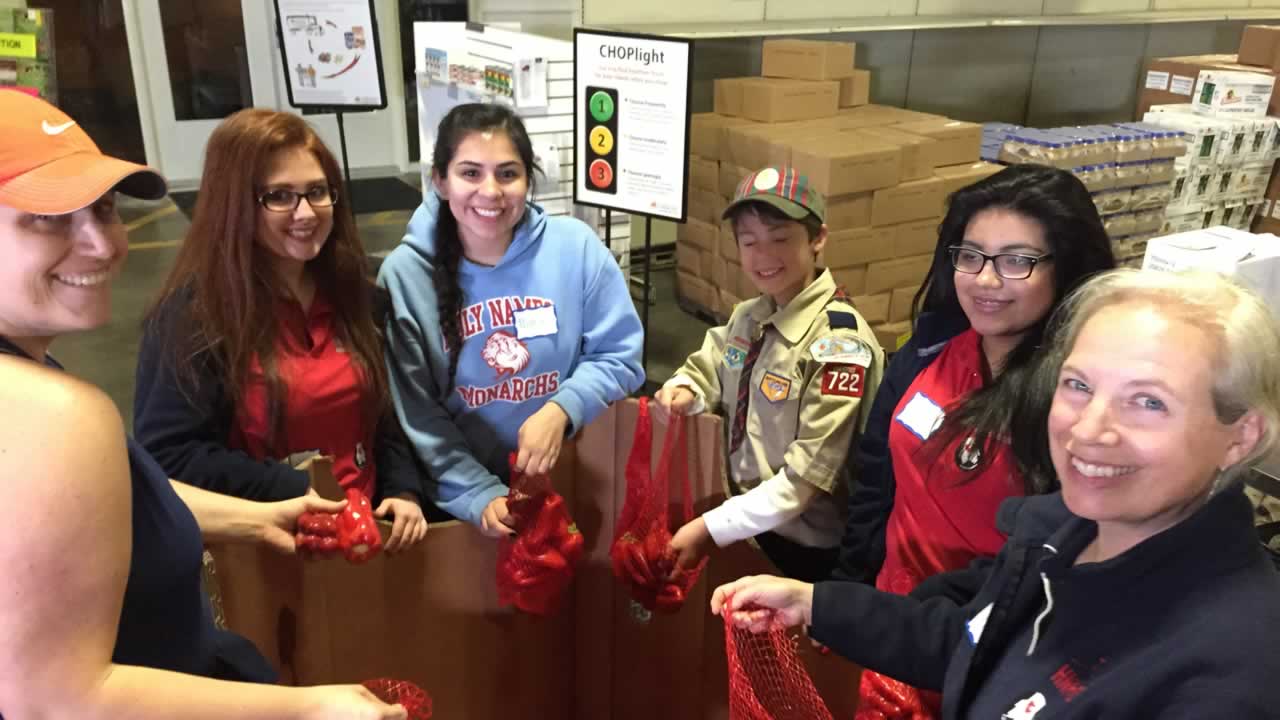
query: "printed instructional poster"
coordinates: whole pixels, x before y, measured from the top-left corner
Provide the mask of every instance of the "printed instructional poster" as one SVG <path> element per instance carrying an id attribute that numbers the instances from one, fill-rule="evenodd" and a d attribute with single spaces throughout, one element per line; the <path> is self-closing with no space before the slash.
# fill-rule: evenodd
<path id="1" fill-rule="evenodd" d="M 375 109 L 387 106 L 372 0 L 276 0 L 277 12 L 285 72 L 288 77 L 290 103 L 295 107 L 317 106 Z"/>
<path id="2" fill-rule="evenodd" d="M 52 103 L 58 102 L 53 49 L 53 11 L 46 9 L 20 9 L 0 8 L 0 87 L 12 88 L 43 98 Z"/>
<path id="3" fill-rule="evenodd" d="M 575 34 L 575 202 L 678 221 L 685 219 L 688 144 L 691 44 L 685 40 L 639 35 L 577 30 Z"/>

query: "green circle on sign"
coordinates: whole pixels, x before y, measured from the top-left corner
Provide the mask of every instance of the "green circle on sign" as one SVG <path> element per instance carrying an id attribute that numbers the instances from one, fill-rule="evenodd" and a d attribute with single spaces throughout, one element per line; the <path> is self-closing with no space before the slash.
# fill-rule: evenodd
<path id="1" fill-rule="evenodd" d="M 589 104 L 591 114 L 597 122 L 607 122 L 612 118 L 615 110 L 614 103 L 611 95 L 603 91 L 597 91 L 591 96 Z"/>

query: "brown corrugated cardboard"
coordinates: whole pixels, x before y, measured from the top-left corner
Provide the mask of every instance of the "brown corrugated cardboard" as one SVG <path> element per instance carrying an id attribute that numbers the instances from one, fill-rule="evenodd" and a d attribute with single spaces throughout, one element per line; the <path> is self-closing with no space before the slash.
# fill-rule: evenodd
<path id="1" fill-rule="evenodd" d="M 871 76 L 870 70 L 855 70 L 851 76 L 840 79 L 839 107 L 844 108 L 862 106 L 869 103 Z"/>
<path id="2" fill-rule="evenodd" d="M 1243 32 L 1238 54 L 1237 62 L 1244 65 L 1267 67 L 1274 71 L 1280 71 L 1280 57 L 1277 52 L 1280 47 L 1280 26 L 1270 25 L 1247 25 Z"/>
<path id="3" fill-rule="evenodd" d="M 873 226 L 894 225 L 915 220 L 941 216 L 945 200 L 942 180 L 931 177 L 927 179 L 907 182 L 892 187 L 876 190 L 873 198 L 871 222 Z"/>
<path id="4" fill-rule="evenodd" d="M 822 253 L 821 262 L 826 266 L 839 268 L 864 265 L 874 261 L 897 257 L 901 255 L 896 249 L 896 231 L 892 228 L 861 228 L 830 233 Z"/>
<path id="5" fill-rule="evenodd" d="M 912 329 L 910 321 L 888 323 L 871 327 L 881 346 L 887 352 L 896 352 L 906 341 Z"/>
<path id="6" fill-rule="evenodd" d="M 835 196 L 827 198 L 827 210 L 825 222 L 831 231 L 845 230 L 863 227 L 869 227 L 871 223 L 871 209 L 873 193 L 869 192 Z"/>
<path id="7" fill-rule="evenodd" d="M 911 255 L 934 252 L 938 241 L 941 217 L 931 217 L 891 226 L 897 233 L 896 241 L 900 250 L 899 256 Z"/>
<path id="8" fill-rule="evenodd" d="M 865 293 L 872 294 L 893 290 L 895 288 L 921 284 L 931 264 L 933 257 L 932 253 L 881 261 L 870 264 L 867 269 L 867 279 Z"/>
<path id="9" fill-rule="evenodd" d="M 1143 73 L 1139 76 L 1139 96 L 1136 116 L 1140 118 L 1154 105 L 1190 103 L 1200 70 L 1209 69 L 1277 74 L 1271 70 L 1255 66 L 1238 64 L 1237 55 L 1227 54 L 1211 55 L 1183 56 L 1151 59 L 1147 63 Z M 1280 115 L 1280 93 L 1273 93 L 1267 112 L 1271 115 Z"/>
<path id="10" fill-rule="evenodd" d="M 690 155 L 689 183 L 690 187 L 698 188 L 719 194 L 719 166 L 717 161 L 694 155 Z"/>
<path id="11" fill-rule="evenodd" d="M 891 293 L 881 293 L 874 295 L 865 295 L 853 297 L 849 300 L 867 323 L 873 325 L 887 322 L 890 308 Z"/>
<path id="12" fill-rule="evenodd" d="M 961 164 L 974 162 L 979 159 L 983 127 L 979 124 L 946 119 L 913 121 L 897 124 L 897 128 L 904 131 L 929 137 L 939 141 L 941 146 L 937 150 L 937 161 L 939 166 Z"/>
<path id="13" fill-rule="evenodd" d="M 764 167 L 790 164 L 791 156 L 790 146 L 801 139 L 823 137 L 836 134 L 837 130 L 829 118 L 782 123 L 761 124 L 729 130 L 724 136 L 725 146 L 720 155 L 721 161 L 729 162 L 753 171 Z"/>
<path id="14" fill-rule="evenodd" d="M 719 114 L 736 117 L 744 117 L 744 87 L 748 84 L 761 81 L 763 79 L 754 75 L 750 77 L 720 78 L 713 81 L 713 111 Z"/>
<path id="15" fill-rule="evenodd" d="M 676 242 L 676 262 L 678 271 L 686 272 L 704 280 L 711 280 L 713 276 L 713 261 L 716 256 L 712 253 L 690 244 Z"/>
<path id="16" fill-rule="evenodd" d="M 879 189 L 897 184 L 900 179 L 902 156 L 899 147 L 878 139 L 847 132 L 842 139 L 829 138 L 800 140 L 792 148 L 792 164 L 800 172 L 808 176 L 813 186 L 828 196 L 842 195 Z"/>
<path id="17" fill-rule="evenodd" d="M 676 225 L 677 242 L 687 244 L 709 252 L 715 253 L 718 245 L 718 233 L 716 225 L 691 217 L 685 223 Z"/>
<path id="18" fill-rule="evenodd" d="M 718 159 L 721 145 L 721 135 L 726 127 L 755 124 L 749 120 L 721 115 L 714 113 L 699 113 L 691 115 L 690 126 L 690 153 L 710 159 Z"/>
<path id="19" fill-rule="evenodd" d="M 844 288 L 845 292 L 852 296 L 866 295 L 867 279 L 867 266 L 855 266 L 842 268 L 832 268 L 831 271 L 838 286 Z"/>
<path id="20" fill-rule="evenodd" d="M 713 289 L 709 283 L 689 273 L 677 270 L 677 291 L 682 298 L 703 309 L 709 310 L 713 307 L 715 302 L 712 293 Z"/>
<path id="21" fill-rule="evenodd" d="M 915 294 L 919 291 L 920 285 L 915 285 L 896 288 L 891 292 L 891 299 L 888 312 L 888 322 L 893 323 L 909 320 L 911 316 L 911 308 Z"/>
<path id="22" fill-rule="evenodd" d="M 902 181 L 923 179 L 933 177 L 934 169 L 940 165 L 942 144 L 933 138 L 902 131 L 893 126 L 878 126 L 861 129 L 857 132 L 890 142 L 902 148 L 903 157 L 902 164 Z"/>
<path id="23" fill-rule="evenodd" d="M 941 116 L 890 106 L 874 104 L 869 104 L 862 106 L 838 110 L 836 117 L 844 129 L 855 129 L 861 127 L 881 126 L 909 122 L 946 119 Z"/>
<path id="24" fill-rule="evenodd" d="M 726 221 L 722 221 L 719 231 L 718 243 L 719 255 L 734 262 L 740 262 L 740 254 L 733 230 L 732 223 Z"/>
<path id="25" fill-rule="evenodd" d="M 762 76 L 806 80 L 831 80 L 849 77 L 854 68 L 856 47 L 855 43 L 785 39 L 768 39 L 763 42 L 762 55 Z"/>
<path id="26" fill-rule="evenodd" d="M 943 197 L 949 197 L 953 192 L 994 174 L 1002 170 L 1004 166 L 984 161 L 959 165 L 950 165 L 936 168 L 934 173 L 943 183 Z"/>
<path id="27" fill-rule="evenodd" d="M 720 223 L 721 215 L 728 205 L 727 201 L 718 194 L 699 188 L 690 188 L 688 192 L 689 198 L 688 217 L 706 222 L 712 225 Z"/>
<path id="28" fill-rule="evenodd" d="M 732 163 L 723 161 L 719 163 L 719 183 L 720 195 L 728 199 L 732 199 L 738 185 L 751 171 L 739 165 Z"/>
<path id="29" fill-rule="evenodd" d="M 712 262 L 712 273 L 708 279 L 714 288 L 721 288 L 725 287 L 726 268 L 727 262 L 724 258 L 717 255 Z"/>
<path id="30" fill-rule="evenodd" d="M 761 122 L 776 123 L 834 116 L 838 108 L 839 84 L 834 81 L 814 81 L 766 79 L 743 85 L 743 116 Z"/>

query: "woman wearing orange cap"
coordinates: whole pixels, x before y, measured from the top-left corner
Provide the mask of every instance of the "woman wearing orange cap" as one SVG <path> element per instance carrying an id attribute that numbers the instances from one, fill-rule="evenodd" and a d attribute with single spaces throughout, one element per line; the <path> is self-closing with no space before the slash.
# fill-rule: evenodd
<path id="1" fill-rule="evenodd" d="M 164 197 L 165 181 L 151 169 L 104 156 L 74 120 L 42 101 L 17 92 L 0 91 L 0 257 L 0 402 L 8 421 L 0 423 L 0 476 L 8 481 L 0 514 L 0 574 L 9 579 L 0 608 L 0 711 L 9 717 L 144 718 L 404 718 L 404 708 L 384 705 L 359 686 L 287 688 L 228 680 L 270 682 L 272 670 L 247 640 L 215 628 L 200 586 L 202 540 L 260 542 L 292 553 L 296 518 L 306 510 L 334 511 L 342 505 L 308 497 L 273 503 L 252 503 L 173 483 L 145 451 L 126 438 L 118 411 L 102 392 L 67 375 L 47 353 L 51 342 L 62 333 L 99 327 L 110 319 L 110 286 L 127 253 L 125 230 L 113 204 L 116 192 L 149 199 Z"/>

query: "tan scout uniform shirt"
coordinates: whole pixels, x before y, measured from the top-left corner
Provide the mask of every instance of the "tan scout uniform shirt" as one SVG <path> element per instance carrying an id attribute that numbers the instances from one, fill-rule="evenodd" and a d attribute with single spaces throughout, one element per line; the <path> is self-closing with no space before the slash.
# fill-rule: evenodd
<path id="1" fill-rule="evenodd" d="M 791 483 L 806 483 L 823 492 L 801 494 L 814 496 L 801 515 L 773 529 L 780 535 L 809 547 L 830 547 L 838 545 L 843 529 L 846 460 L 855 427 L 861 432 L 883 372 L 884 354 L 869 326 L 848 301 L 839 296 L 831 273 L 826 270 L 784 308 L 777 309 L 771 297 L 763 296 L 738 304 L 725 326 L 713 328 L 707 334 L 701 349 L 687 359 L 668 385 L 690 386 L 709 408 L 725 416 L 725 443 L 729 449 L 737 407 L 740 375 L 752 341 L 762 332 L 765 339 L 751 373 L 748 413 L 743 444 L 727 458 L 733 494 L 748 491 L 784 471 Z M 856 327 L 831 327 L 831 311 L 841 319 L 856 318 Z"/>

